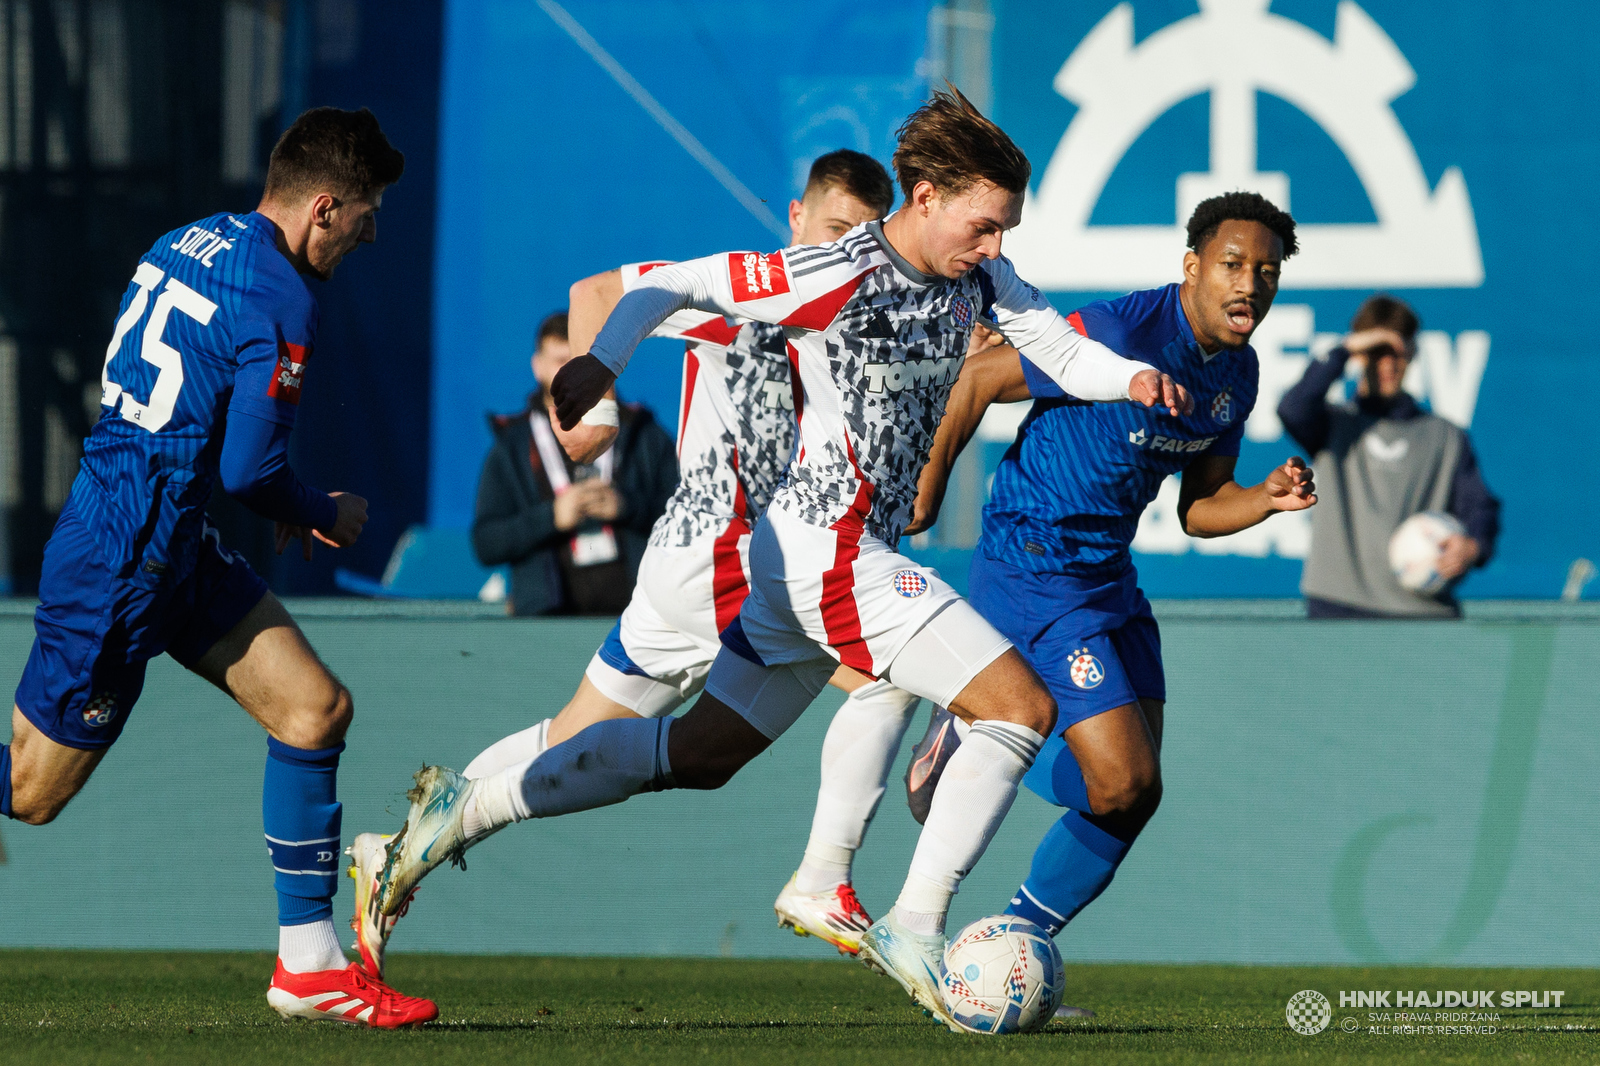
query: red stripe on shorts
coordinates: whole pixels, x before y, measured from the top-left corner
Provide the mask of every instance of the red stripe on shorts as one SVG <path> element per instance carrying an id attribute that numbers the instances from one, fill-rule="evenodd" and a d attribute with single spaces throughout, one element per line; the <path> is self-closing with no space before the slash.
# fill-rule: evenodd
<path id="1" fill-rule="evenodd" d="M 1087 338 L 1089 334 L 1081 317 L 1081 313 L 1076 311 L 1067 316 L 1069 324 L 1082 336 Z"/>
<path id="2" fill-rule="evenodd" d="M 731 465 L 735 474 L 734 517 L 714 542 L 713 553 L 714 568 L 713 587 L 716 626 L 719 633 L 732 623 L 737 616 L 749 590 L 738 547 L 741 538 L 750 533 L 747 517 L 747 503 L 742 483 L 738 478 L 738 454 L 736 450 L 731 455 Z"/>
<path id="3" fill-rule="evenodd" d="M 837 535 L 835 565 L 824 573 L 820 608 L 829 645 L 838 653 L 842 664 L 874 678 L 872 658 L 862 636 L 858 605 L 855 601 L 853 564 L 859 556 L 859 544 L 866 516 L 870 513 L 874 487 L 862 474 L 847 439 L 847 454 L 860 486 L 848 512 L 830 527 Z"/>

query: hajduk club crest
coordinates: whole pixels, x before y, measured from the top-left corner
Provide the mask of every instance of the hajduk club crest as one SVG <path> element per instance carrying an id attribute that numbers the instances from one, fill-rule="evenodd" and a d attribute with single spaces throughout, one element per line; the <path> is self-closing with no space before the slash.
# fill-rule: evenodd
<path id="1" fill-rule="evenodd" d="M 917 598 L 928 590 L 928 581 L 922 574 L 915 570 L 908 569 L 897 572 L 894 576 L 893 583 L 895 591 L 904 598 Z"/>

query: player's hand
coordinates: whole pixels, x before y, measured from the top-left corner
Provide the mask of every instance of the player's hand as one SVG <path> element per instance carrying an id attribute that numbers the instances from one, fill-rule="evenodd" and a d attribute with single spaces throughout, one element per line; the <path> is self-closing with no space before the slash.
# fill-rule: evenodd
<path id="1" fill-rule="evenodd" d="M 368 519 L 367 500 L 351 493 L 336 492 L 328 494 L 335 500 L 337 511 L 336 520 L 333 527 L 325 533 L 317 530 L 310 531 L 317 539 L 332 547 L 347 547 L 355 543 Z M 309 543 L 306 548 L 306 559 L 311 558 Z"/>
<path id="2" fill-rule="evenodd" d="M 1438 574 L 1447 580 L 1452 580 L 1464 574 L 1478 559 L 1481 551 L 1478 541 L 1472 537 L 1461 534 L 1455 534 L 1446 538 L 1441 545 L 1441 551 L 1436 567 Z"/>
<path id="3" fill-rule="evenodd" d="M 562 428 L 559 423 L 553 420 L 552 427 L 556 438 L 573 462 L 581 464 L 593 463 L 612 446 L 619 432 L 619 427 L 585 423 L 580 421 L 571 431 Z"/>
<path id="4" fill-rule="evenodd" d="M 586 354 L 572 359 L 559 370 L 552 382 L 551 393 L 557 418 L 562 429 L 570 432 L 588 411 L 615 386 L 616 376 L 592 354 Z"/>
<path id="5" fill-rule="evenodd" d="M 1191 414 L 1194 405 L 1193 398 L 1183 386 L 1177 383 L 1168 375 L 1151 369 L 1136 373 L 1129 384 L 1129 399 L 1146 407 L 1164 406 L 1173 417 Z"/>
<path id="6" fill-rule="evenodd" d="M 966 355 L 970 357 L 987 350 L 1007 343 L 1005 336 L 996 330 L 987 327 L 981 321 L 974 324 L 969 336 L 969 344 Z"/>
<path id="7" fill-rule="evenodd" d="M 1303 510 L 1312 506 L 1317 502 L 1312 470 L 1306 466 L 1302 458 L 1295 456 L 1271 473 L 1264 483 L 1269 503 L 1274 510 L 1283 511 Z"/>

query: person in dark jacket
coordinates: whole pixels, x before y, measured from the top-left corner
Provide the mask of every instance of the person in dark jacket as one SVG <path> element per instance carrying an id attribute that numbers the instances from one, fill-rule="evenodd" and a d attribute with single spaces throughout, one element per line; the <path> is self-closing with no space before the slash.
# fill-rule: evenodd
<path id="1" fill-rule="evenodd" d="M 1323 360 L 1313 362 L 1300 382 L 1284 395 L 1277 410 L 1285 429 L 1314 457 L 1320 502 L 1313 512 L 1312 540 L 1300 583 L 1310 617 L 1458 618 L 1461 612 L 1452 590 L 1466 572 L 1489 562 L 1498 533 L 1500 504 L 1486 486 L 1466 432 L 1423 408 L 1402 388 L 1420 323 L 1412 308 L 1396 298 L 1380 294 L 1366 300 L 1351 322 L 1352 333 Z M 1445 540 L 1437 571 L 1449 582 L 1437 595 L 1416 594 L 1399 585 L 1388 565 L 1388 541 L 1402 522 L 1423 510 L 1455 515 L 1466 530 Z M 1361 369 L 1353 402 L 1330 404 L 1326 395 L 1352 362 Z"/>
<path id="2" fill-rule="evenodd" d="M 520 616 L 559 614 L 616 615 L 628 604 L 651 529 L 678 483 L 678 470 L 673 442 L 645 408 L 630 403 L 619 406 L 619 433 L 613 448 L 592 464 L 575 464 L 565 455 L 550 426 L 547 389 L 556 372 L 571 358 L 565 311 L 547 317 L 539 328 L 532 365 L 539 387 L 521 414 L 490 418 L 497 437 L 481 472 L 472 534 L 475 553 L 484 566 L 512 565 L 508 613 Z"/>

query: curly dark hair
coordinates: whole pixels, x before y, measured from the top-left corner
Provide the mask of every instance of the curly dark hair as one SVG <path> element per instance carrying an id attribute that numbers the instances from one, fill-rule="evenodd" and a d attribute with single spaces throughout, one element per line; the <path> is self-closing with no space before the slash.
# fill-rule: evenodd
<path id="1" fill-rule="evenodd" d="M 1187 247 L 1197 253 L 1217 232 L 1222 222 L 1230 220 L 1253 221 L 1262 224 L 1282 240 L 1284 259 L 1293 256 L 1298 250 L 1294 218 L 1256 192 L 1235 191 L 1204 200 L 1196 206 L 1187 223 Z"/>

